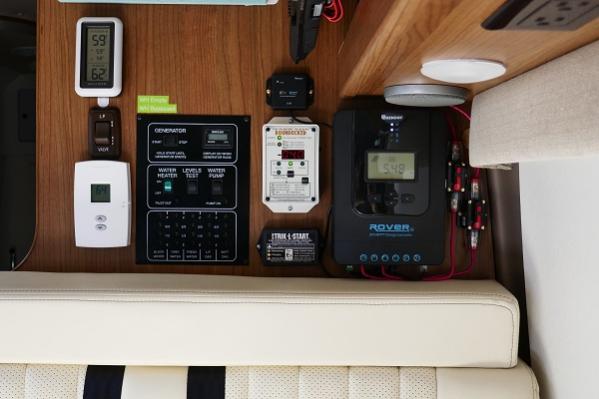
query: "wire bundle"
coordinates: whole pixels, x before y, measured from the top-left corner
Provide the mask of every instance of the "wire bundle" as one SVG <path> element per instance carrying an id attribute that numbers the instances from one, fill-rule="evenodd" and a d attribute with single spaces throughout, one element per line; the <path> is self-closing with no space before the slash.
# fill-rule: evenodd
<path id="1" fill-rule="evenodd" d="M 332 23 L 338 23 L 343 19 L 344 15 L 344 9 L 342 4 L 342 0 L 330 0 L 328 4 L 325 6 L 323 15 L 326 20 Z"/>

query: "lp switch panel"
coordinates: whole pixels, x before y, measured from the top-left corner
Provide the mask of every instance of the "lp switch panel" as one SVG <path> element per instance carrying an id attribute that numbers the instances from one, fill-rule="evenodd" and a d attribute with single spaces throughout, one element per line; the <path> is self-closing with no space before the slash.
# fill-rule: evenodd
<path id="1" fill-rule="evenodd" d="M 247 264 L 249 247 L 249 178 L 250 118 L 243 116 L 192 116 L 170 115 L 138 115 L 137 208 L 137 240 L 136 251 L 137 263 L 230 264 Z"/>

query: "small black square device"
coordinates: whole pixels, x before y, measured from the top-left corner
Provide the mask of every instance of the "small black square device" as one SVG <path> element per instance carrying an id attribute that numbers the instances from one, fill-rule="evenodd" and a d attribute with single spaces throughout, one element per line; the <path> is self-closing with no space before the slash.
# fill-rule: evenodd
<path id="1" fill-rule="evenodd" d="M 267 104 L 276 110 L 305 110 L 314 102 L 314 83 L 311 77 L 306 74 L 276 74 L 267 80 L 266 94 Z"/>

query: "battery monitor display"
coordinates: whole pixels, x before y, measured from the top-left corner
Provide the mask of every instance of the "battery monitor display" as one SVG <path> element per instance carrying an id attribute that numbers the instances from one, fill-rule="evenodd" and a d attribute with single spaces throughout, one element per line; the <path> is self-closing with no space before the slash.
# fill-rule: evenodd
<path id="1" fill-rule="evenodd" d="M 284 160 L 298 160 L 305 159 L 305 151 L 303 150 L 282 150 L 281 153 L 281 158 Z"/>
<path id="2" fill-rule="evenodd" d="M 404 152 L 367 152 L 367 179 L 372 181 L 381 180 L 395 181 L 404 180 L 414 180 L 416 167 L 415 162 L 415 154 Z"/>

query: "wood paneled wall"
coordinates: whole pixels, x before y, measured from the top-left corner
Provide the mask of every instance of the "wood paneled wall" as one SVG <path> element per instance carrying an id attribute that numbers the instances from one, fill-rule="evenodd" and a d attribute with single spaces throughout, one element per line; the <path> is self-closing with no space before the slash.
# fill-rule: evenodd
<path id="1" fill-rule="evenodd" d="M 331 151 L 332 131 L 322 129 L 321 171 L 322 193 L 320 206 L 307 215 L 275 215 L 262 205 L 260 198 L 261 176 L 261 126 L 275 114 L 265 103 L 264 87 L 266 79 L 275 71 L 307 71 L 314 77 L 316 84 L 316 102 L 306 114 L 314 120 L 331 123 L 339 102 L 338 76 L 341 64 L 337 55 L 349 24 L 323 24 L 317 47 L 304 64 L 294 65 L 288 54 L 288 20 L 285 0 L 276 6 L 256 7 L 92 5 L 64 4 L 54 0 L 39 0 L 38 31 L 37 231 L 34 247 L 22 270 L 82 272 L 170 272 L 297 276 L 321 276 L 326 273 L 319 266 L 307 267 L 269 268 L 262 266 L 257 251 L 250 247 L 251 266 L 195 266 L 135 265 L 134 248 L 98 250 L 76 248 L 74 244 L 73 217 L 73 170 L 75 162 L 87 159 L 87 114 L 96 101 L 78 97 L 74 91 L 75 29 L 77 19 L 83 16 L 117 16 L 123 20 L 125 28 L 124 88 L 121 96 L 111 102 L 121 110 L 123 133 L 123 160 L 130 162 L 134 172 L 136 157 L 136 96 L 140 94 L 169 95 L 182 114 L 246 114 L 252 117 L 251 157 L 250 242 L 255 244 L 263 227 L 318 227 L 324 232 L 331 203 Z M 478 277 L 489 276 L 493 265 L 491 240 L 484 238 Z M 331 274 L 344 275 L 342 268 L 334 263 L 327 252 L 324 263 Z M 345 2 L 350 16 L 353 2 Z M 460 262 L 465 263 L 464 254 L 460 253 Z M 133 172 L 133 190 L 136 177 Z"/>
<path id="2" fill-rule="evenodd" d="M 340 55 L 340 86 L 342 96 L 369 95 L 382 94 L 386 86 L 397 84 L 413 84 L 438 83 L 419 74 L 422 62 L 448 58 L 481 58 L 503 62 L 507 67 L 507 73 L 502 77 L 485 82 L 469 85 L 459 85 L 469 89 L 476 94 L 568 52 L 599 39 L 599 18 L 575 31 L 487 31 L 480 25 L 507 0 L 363 0 L 357 5 L 356 13 Z"/>

